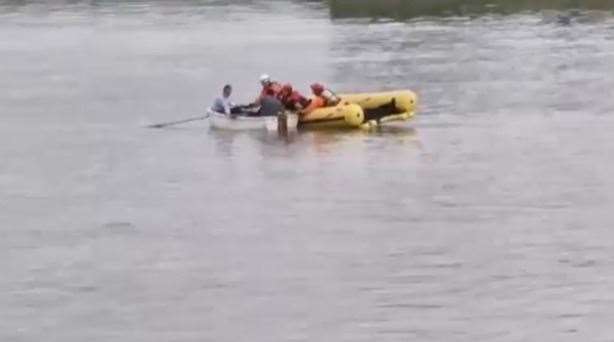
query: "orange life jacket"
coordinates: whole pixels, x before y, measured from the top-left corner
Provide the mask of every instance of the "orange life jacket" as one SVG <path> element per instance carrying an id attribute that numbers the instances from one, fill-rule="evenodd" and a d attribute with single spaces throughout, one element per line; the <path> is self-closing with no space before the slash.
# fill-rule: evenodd
<path id="1" fill-rule="evenodd" d="M 319 108 L 321 108 L 326 107 L 327 103 L 326 104 L 326 99 L 320 96 L 314 96 L 311 100 L 310 104 L 304 110 L 305 113 L 309 113 Z"/>

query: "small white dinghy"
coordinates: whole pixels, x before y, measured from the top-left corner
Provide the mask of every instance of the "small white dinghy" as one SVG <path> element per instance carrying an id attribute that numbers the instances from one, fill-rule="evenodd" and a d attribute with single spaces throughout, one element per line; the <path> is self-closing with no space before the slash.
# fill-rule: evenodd
<path id="1" fill-rule="evenodd" d="M 210 127 L 215 129 L 224 130 L 242 131 L 243 130 L 259 130 L 278 131 L 278 116 L 269 116 L 263 117 L 239 115 L 232 117 L 222 113 L 209 109 L 207 113 L 209 118 Z M 298 122 L 298 115 L 294 114 L 287 114 L 287 121 L 288 129 L 296 129 Z"/>

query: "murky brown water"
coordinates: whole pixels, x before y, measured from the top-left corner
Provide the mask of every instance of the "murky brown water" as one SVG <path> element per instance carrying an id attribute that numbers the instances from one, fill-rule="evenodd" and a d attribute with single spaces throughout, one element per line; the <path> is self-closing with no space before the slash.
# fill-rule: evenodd
<path id="1" fill-rule="evenodd" d="M 414 19 L 401 23 L 360 19 L 332 20 L 321 3 L 255 2 L 233 4 L 180 2 L 18 4 L 0 1 L 0 331 L 1 341 L 610 341 L 614 335 L 614 213 L 613 111 L 614 21 L 610 16 L 563 26 L 540 14 L 493 15 L 476 18 Z M 340 90 L 416 89 L 422 97 L 421 116 L 414 122 L 387 127 L 378 132 L 306 132 L 285 140 L 263 133 L 210 132 L 203 121 L 160 131 L 143 128 L 145 124 L 199 115 L 226 81 L 234 84 L 238 101 L 250 99 L 258 90 L 257 78 L 263 71 L 306 89 L 311 80 L 325 81 Z"/>

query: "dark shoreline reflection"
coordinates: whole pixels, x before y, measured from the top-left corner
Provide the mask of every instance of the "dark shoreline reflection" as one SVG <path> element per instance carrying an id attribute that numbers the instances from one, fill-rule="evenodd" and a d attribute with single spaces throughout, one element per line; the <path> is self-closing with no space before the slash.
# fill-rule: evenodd
<path id="1" fill-rule="evenodd" d="M 284 2 L 328 11 L 332 19 L 353 18 L 388 18 L 400 20 L 424 17 L 475 16 L 490 14 L 498 14 L 507 15 L 516 13 L 545 11 L 549 10 L 562 12 L 563 21 L 577 17 L 584 17 L 583 11 L 598 11 L 603 15 L 614 14 L 614 0 L 278 0 L 272 1 L 264 0 L 157 0 L 155 5 L 167 8 L 201 8 L 222 7 L 232 5 L 255 6 L 267 6 L 273 3 L 280 4 Z M 150 2 L 139 0 L 60 0 L 49 2 L 38 0 L 5 0 L 0 2 L 0 14 L 15 11 L 32 5 L 48 9 L 61 10 L 72 7 L 100 8 L 117 7 L 127 10 L 132 7 L 147 6 Z"/>
<path id="2" fill-rule="evenodd" d="M 528 11 L 557 10 L 570 11 L 568 15 L 572 16 L 580 14 L 572 10 L 594 10 L 610 12 L 614 11 L 614 0 L 511 0 L 399 0 L 327 0 L 332 18 L 349 18 L 370 17 L 375 18 L 382 17 L 398 19 L 409 19 L 424 16 L 469 16 L 495 13 L 504 15 Z"/>

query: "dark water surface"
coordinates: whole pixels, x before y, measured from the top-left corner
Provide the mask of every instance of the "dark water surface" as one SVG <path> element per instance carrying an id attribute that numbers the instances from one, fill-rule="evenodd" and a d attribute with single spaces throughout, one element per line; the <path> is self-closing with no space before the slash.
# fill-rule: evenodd
<path id="1" fill-rule="evenodd" d="M 473 16 L 499 14 L 510 14 L 522 12 L 542 12 L 539 14 L 552 17 L 562 23 L 568 23 L 568 18 L 574 20 L 590 20 L 614 13 L 614 0 L 377 0 L 326 0 L 332 17 L 337 18 L 368 17 L 378 18 L 379 17 L 400 19 L 415 18 L 429 16 Z"/>
<path id="2" fill-rule="evenodd" d="M 416 18 L 400 22 L 366 19 L 330 20 L 330 8 L 318 2 L 215 1 L 49 2 L 0 1 L 0 284 L 0 341 L 613 341 L 614 331 L 614 159 L 610 156 L 614 150 L 614 20 L 609 13 L 578 15 L 563 25 L 548 11 L 474 17 Z M 258 90 L 257 77 L 264 71 L 307 90 L 308 83 L 318 79 L 346 92 L 406 88 L 418 91 L 422 101 L 419 119 L 373 132 L 306 132 L 283 139 L 264 133 L 228 133 L 209 131 L 206 121 L 158 131 L 144 128 L 145 124 L 199 115 L 227 81 L 235 85 L 237 100 L 249 100 Z"/>

